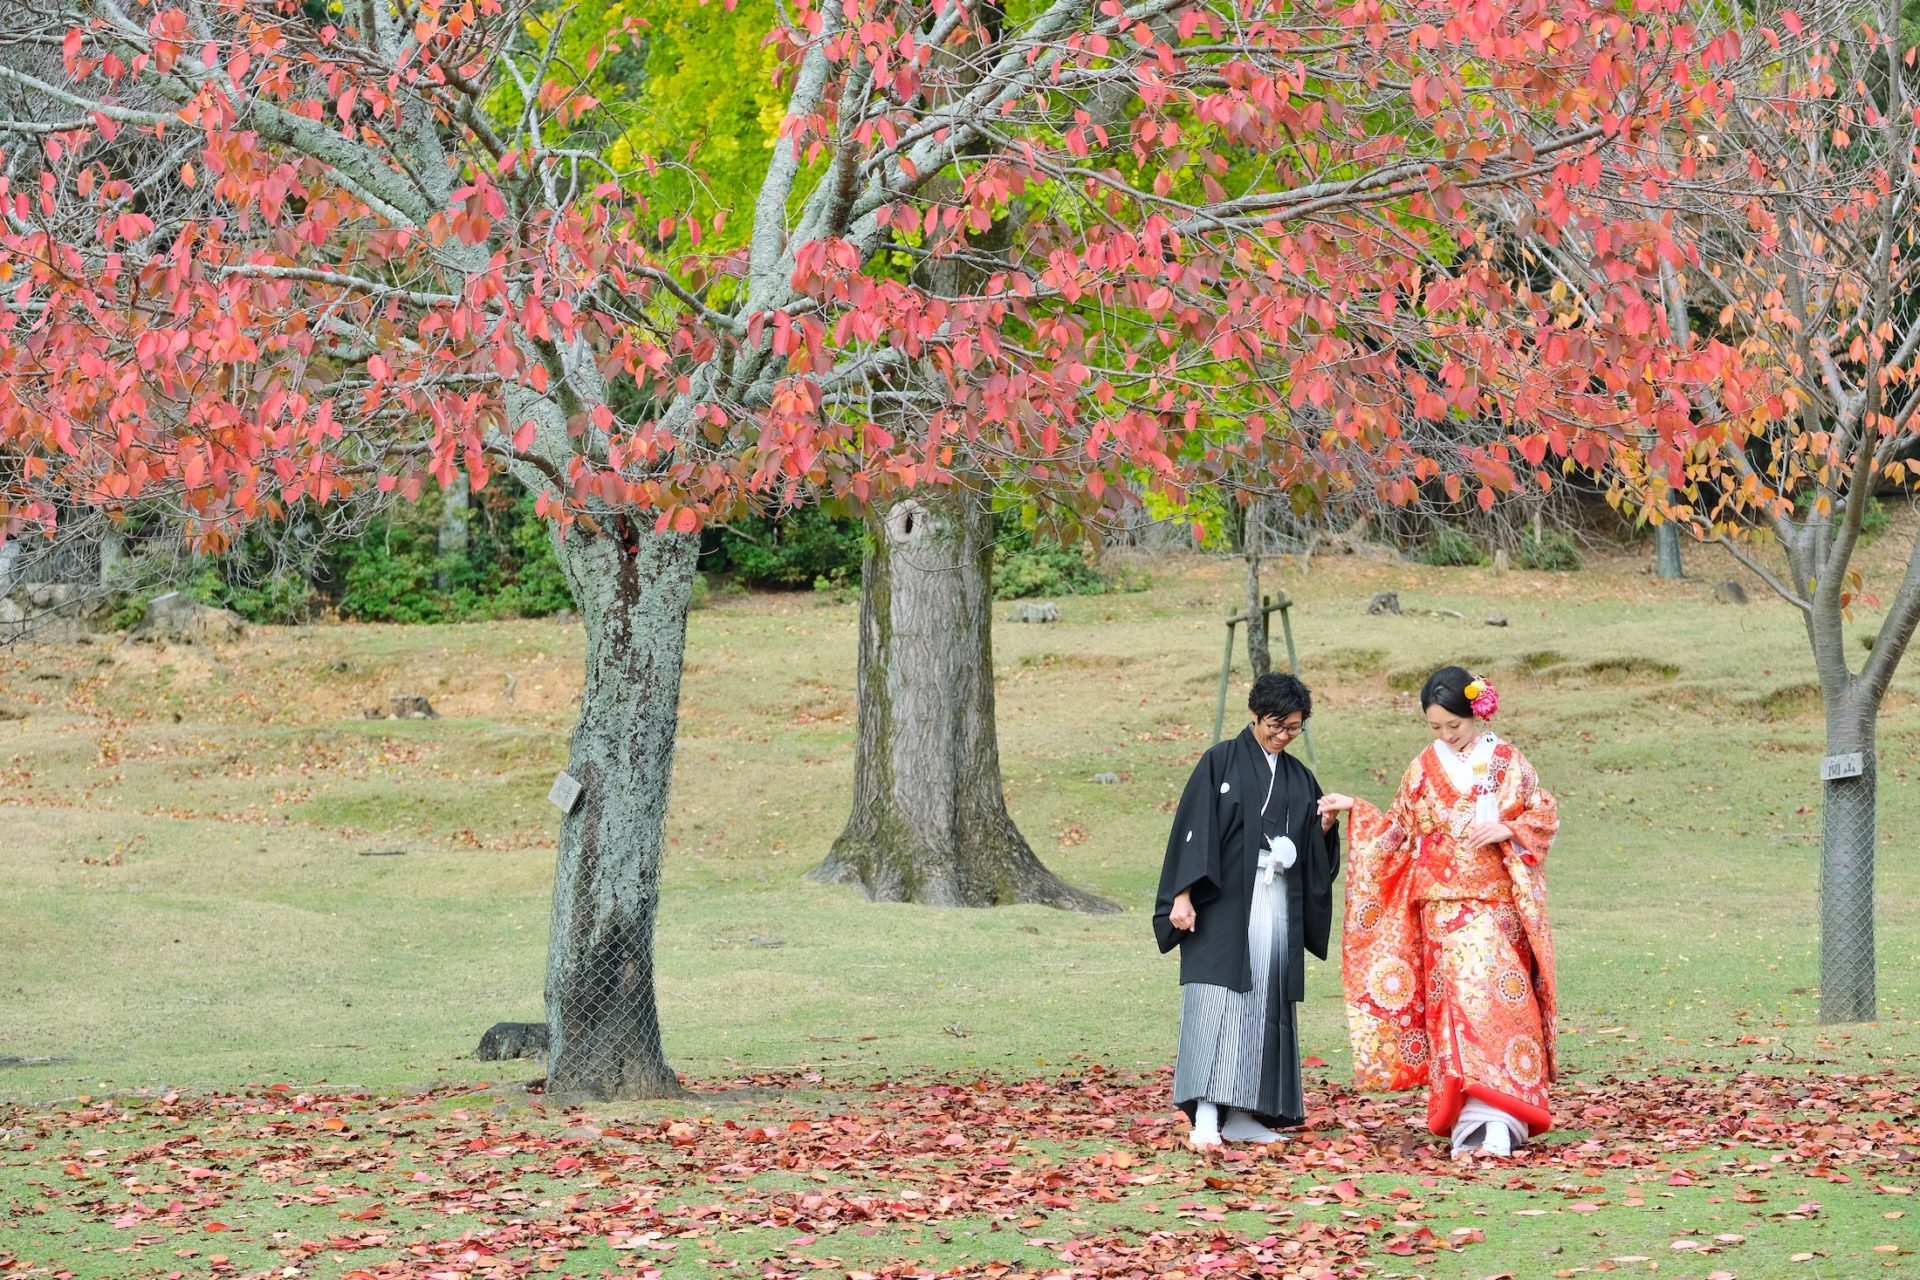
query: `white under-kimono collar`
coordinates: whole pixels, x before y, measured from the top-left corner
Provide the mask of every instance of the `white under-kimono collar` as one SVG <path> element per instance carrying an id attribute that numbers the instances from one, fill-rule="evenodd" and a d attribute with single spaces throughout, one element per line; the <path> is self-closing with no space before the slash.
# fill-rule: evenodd
<path id="1" fill-rule="evenodd" d="M 1463 754 L 1436 738 L 1433 748 L 1453 788 L 1462 796 L 1475 795 L 1475 821 L 1492 821 L 1498 817 L 1498 802 L 1490 790 L 1492 756 L 1500 740 L 1494 732 L 1484 732 Z"/>
<path id="2" fill-rule="evenodd" d="M 1259 856 L 1256 874 L 1271 883 L 1277 871 L 1291 870 L 1297 859 L 1297 848 L 1290 835 L 1283 833 L 1270 837 L 1268 846 Z M 1277 779 L 1279 753 L 1264 753 L 1270 768 L 1270 779 L 1266 797 L 1261 805 L 1261 815 L 1265 815 L 1270 804 Z M 1287 817 L 1287 826 L 1291 825 L 1290 808 Z"/>

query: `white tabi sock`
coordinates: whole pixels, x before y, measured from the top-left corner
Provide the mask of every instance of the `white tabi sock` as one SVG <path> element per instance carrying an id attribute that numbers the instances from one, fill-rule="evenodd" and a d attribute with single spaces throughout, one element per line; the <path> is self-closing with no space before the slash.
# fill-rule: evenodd
<path id="1" fill-rule="evenodd" d="M 1217 1105 L 1209 1101 L 1196 1102 L 1193 1126 L 1188 1138 L 1190 1144 L 1196 1146 L 1216 1146 L 1221 1144 Z"/>
<path id="2" fill-rule="evenodd" d="M 1229 1141 L 1268 1144 L 1283 1140 L 1283 1135 L 1259 1122 L 1252 1114 L 1241 1110 L 1231 1110 L 1226 1123 L 1222 1129 L 1222 1137 Z"/>

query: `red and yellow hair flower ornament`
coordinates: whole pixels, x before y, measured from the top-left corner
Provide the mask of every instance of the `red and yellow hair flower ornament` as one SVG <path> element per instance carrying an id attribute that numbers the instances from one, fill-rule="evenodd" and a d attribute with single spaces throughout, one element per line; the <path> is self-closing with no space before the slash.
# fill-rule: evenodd
<path id="1" fill-rule="evenodd" d="M 1463 694 L 1469 700 L 1472 712 L 1479 719 L 1490 720 L 1498 709 L 1499 702 L 1497 693 L 1491 683 L 1483 677 L 1476 677 L 1464 687 Z"/>

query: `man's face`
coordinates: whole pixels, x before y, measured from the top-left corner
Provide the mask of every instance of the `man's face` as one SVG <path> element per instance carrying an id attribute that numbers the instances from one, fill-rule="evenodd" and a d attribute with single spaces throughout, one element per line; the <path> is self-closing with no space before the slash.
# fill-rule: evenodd
<path id="1" fill-rule="evenodd" d="M 1251 717 L 1253 731 L 1262 749 L 1269 753 L 1277 753 L 1284 750 L 1303 730 L 1305 718 L 1300 712 L 1293 712 L 1283 716 Z"/>

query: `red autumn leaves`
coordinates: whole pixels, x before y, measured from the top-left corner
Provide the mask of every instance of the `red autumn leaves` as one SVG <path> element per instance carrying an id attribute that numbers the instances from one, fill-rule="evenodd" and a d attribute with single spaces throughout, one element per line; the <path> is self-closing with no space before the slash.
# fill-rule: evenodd
<path id="1" fill-rule="evenodd" d="M 1808 1178 L 1830 1182 L 1835 1196 L 1876 1196 L 1897 1216 L 1910 1202 L 1920 1126 L 1907 1076 L 1786 1076 L 1723 1072 L 1576 1082 L 1566 1095 L 1566 1136 L 1511 1163 L 1462 1168 L 1413 1124 L 1404 1101 L 1314 1085 L 1310 1133 L 1278 1150 L 1203 1162 L 1184 1153 L 1165 1101 L 1165 1081 L 1091 1069 L 1064 1078 L 841 1085 L 800 1073 L 715 1082 L 717 1092 L 665 1116 L 602 1125 L 580 1116 L 496 1118 L 491 1097 L 449 1089 L 411 1099 L 260 1093 L 88 1104 L 47 1113 L 14 1108 L 5 1125 L 25 1131 L 7 1161 L 26 1165 L 36 1197 L 121 1233 L 128 1275 L 160 1274 L 216 1237 L 223 1257 L 301 1264 L 336 1255 L 378 1280 L 491 1280 L 579 1268 L 569 1255 L 602 1247 L 645 1268 L 697 1258 L 729 1271 L 784 1278 L 834 1270 L 981 1278 L 1026 1271 L 1036 1254 L 1070 1277 L 1149 1276 L 1183 1265 L 1224 1276 L 1344 1276 L 1387 1258 L 1430 1259 L 1512 1228 L 1502 1214 L 1460 1225 L 1440 1187 L 1481 1183 L 1524 1198 L 1528 1213 L 1582 1213 L 1702 1189 L 1737 1203 L 1781 1204 L 1768 1221 L 1805 1221 L 1823 1211 L 1801 1191 Z M 69 1240 L 48 1232 L 36 1246 L 0 1254 L 0 1275 L 45 1275 Z M 1680 1236 L 1674 1250 L 1700 1254 L 1751 1247 L 1761 1226 Z"/>

